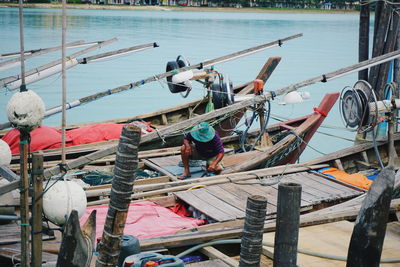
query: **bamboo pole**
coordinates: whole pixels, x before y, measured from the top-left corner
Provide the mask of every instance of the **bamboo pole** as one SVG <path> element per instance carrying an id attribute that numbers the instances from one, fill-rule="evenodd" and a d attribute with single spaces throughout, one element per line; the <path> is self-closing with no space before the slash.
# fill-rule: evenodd
<path id="1" fill-rule="evenodd" d="M 116 266 L 118 259 L 121 246 L 121 239 L 124 229 L 128 210 L 130 202 L 130 196 L 135 178 L 134 173 L 137 167 L 138 159 L 138 147 L 141 136 L 141 132 L 140 128 L 131 125 L 127 125 L 123 128 L 116 157 L 116 164 L 114 170 L 114 176 L 112 184 L 112 189 L 109 207 L 103 233 L 101 242 L 99 244 L 99 256 L 96 262 L 96 266 Z"/>
<path id="2" fill-rule="evenodd" d="M 29 50 L 25 50 L 24 53 L 25 56 L 29 56 L 32 54 L 41 55 L 36 53 L 46 52 L 44 53 L 46 53 L 55 51 L 61 49 L 61 46 L 56 46 L 58 47 L 42 48 Z M 79 41 L 75 41 L 68 44 L 68 48 L 75 48 L 79 47 L 92 45 L 98 42 L 83 43 L 83 40 L 77 40 Z M 10 53 L 0 54 L 0 58 L 2 59 L 10 57 L 15 57 L 20 55 L 20 52 L 12 52 Z"/>
<path id="3" fill-rule="evenodd" d="M 142 45 L 134 46 L 127 48 L 121 49 L 114 51 L 103 53 L 96 55 L 79 59 L 78 60 L 79 64 L 86 64 L 88 63 L 106 59 L 109 59 L 115 56 L 118 56 L 127 54 L 144 50 L 152 48 L 160 47 L 159 46 L 156 42 Z"/>
<path id="4" fill-rule="evenodd" d="M 43 190 L 43 186 L 42 182 L 43 178 L 43 151 L 33 153 L 32 162 L 33 176 L 32 181 L 33 185 L 32 218 L 32 247 L 32 267 L 38 267 L 42 266 L 42 220 L 43 200 L 41 197 Z"/>
<path id="5" fill-rule="evenodd" d="M 56 47 L 48 48 L 44 49 L 40 49 L 28 51 L 25 51 L 24 54 L 25 59 L 31 58 L 37 56 L 56 51 L 60 49 L 61 49 L 61 45 Z M 0 71 L 13 67 L 20 63 L 21 61 L 20 57 L 17 58 L 0 62 Z M 70 48 L 74 47 L 77 45 L 82 45 L 83 41 L 79 39 L 79 41 L 72 42 L 67 44 L 67 47 Z"/>
<path id="6" fill-rule="evenodd" d="M 78 57 L 83 54 L 88 53 L 104 46 L 112 43 L 118 40 L 116 39 L 118 38 L 113 38 L 113 39 L 102 41 L 97 42 L 96 44 L 87 48 L 72 54 L 67 57 L 71 58 L 75 58 Z M 31 75 L 35 73 L 40 72 L 53 66 L 61 64 L 61 59 L 57 59 L 59 60 L 56 60 L 36 68 L 28 71 L 24 74 L 27 76 Z M 22 76 L 17 75 L 15 76 L 11 76 L 0 79 L 0 86 L 5 86 L 10 83 L 22 79 Z"/>
<path id="7" fill-rule="evenodd" d="M 67 14 L 66 13 L 66 0 L 62 0 L 62 54 L 61 58 L 62 62 L 62 99 L 61 103 L 62 107 L 61 126 L 61 164 L 65 164 L 66 160 L 66 153 L 65 149 L 66 145 L 66 111 L 65 104 L 67 100 L 66 99 L 66 94 L 67 89 L 66 80 L 66 30 L 67 26 L 66 19 Z"/>

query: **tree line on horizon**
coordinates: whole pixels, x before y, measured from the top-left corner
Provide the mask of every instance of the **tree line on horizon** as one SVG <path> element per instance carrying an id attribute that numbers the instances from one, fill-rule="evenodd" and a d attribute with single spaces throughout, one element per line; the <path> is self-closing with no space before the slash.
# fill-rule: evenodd
<path id="1" fill-rule="evenodd" d="M 95 4 L 140 5 L 156 5 L 179 6 L 192 6 L 197 7 L 201 6 L 216 7 L 253 7 L 276 8 L 313 9 L 324 9 L 333 10 L 338 9 L 355 10 L 359 10 L 359 0 L 278 0 L 67 0 L 68 3 L 75 4 Z M 44 3 L 61 2 L 61 0 L 57 1 L 51 0 L 24 0 L 25 3 Z M 18 0 L 0 0 L 0 2 L 13 2 L 18 3 Z"/>

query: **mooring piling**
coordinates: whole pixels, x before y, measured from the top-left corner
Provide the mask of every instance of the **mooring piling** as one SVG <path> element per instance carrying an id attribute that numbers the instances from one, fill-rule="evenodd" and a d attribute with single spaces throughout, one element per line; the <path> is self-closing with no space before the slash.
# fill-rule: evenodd
<path id="1" fill-rule="evenodd" d="M 276 267 L 280 266 L 291 267 L 295 267 L 297 260 L 297 251 L 299 227 L 301 195 L 302 188 L 300 184 L 294 183 L 281 183 L 278 187 L 277 215 L 276 224 L 275 240 L 274 251 L 274 255 L 273 266 Z"/>
<path id="2" fill-rule="evenodd" d="M 260 266 L 260 257 L 262 250 L 262 244 L 264 223 L 266 215 L 267 200 L 264 196 L 254 195 L 248 198 L 247 201 L 246 211 L 243 234 L 241 241 L 240 259 L 239 266 L 247 267 L 256 266 Z"/>
<path id="3" fill-rule="evenodd" d="M 132 192 L 135 177 L 134 172 L 137 168 L 138 160 L 138 149 L 141 136 L 141 129 L 132 125 L 127 125 L 123 128 L 116 155 L 116 160 L 112 185 L 109 207 L 103 233 L 101 242 L 99 244 L 99 256 L 96 263 L 96 266 L 116 266 L 121 248 L 121 239 L 123 234 Z"/>

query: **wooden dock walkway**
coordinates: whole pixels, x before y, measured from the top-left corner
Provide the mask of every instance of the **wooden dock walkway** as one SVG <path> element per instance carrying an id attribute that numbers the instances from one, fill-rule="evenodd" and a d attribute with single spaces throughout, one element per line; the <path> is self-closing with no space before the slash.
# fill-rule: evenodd
<path id="1" fill-rule="evenodd" d="M 269 186 L 261 184 L 273 181 L 273 177 L 267 179 L 254 179 L 241 183 L 230 183 L 208 186 L 203 188 L 184 191 L 174 193 L 176 197 L 209 217 L 216 221 L 221 222 L 244 218 L 246 205 L 247 197 L 251 195 L 260 195 L 265 196 L 268 200 L 267 211 L 267 215 L 274 215 L 276 212 L 278 189 L 278 183 Z M 302 172 L 286 175 L 279 177 L 281 183 L 298 183 L 302 185 L 302 189 L 301 206 L 302 210 L 311 209 L 315 206 L 322 204 L 336 203 L 348 199 L 355 197 L 361 194 L 365 191 L 315 173 Z"/>

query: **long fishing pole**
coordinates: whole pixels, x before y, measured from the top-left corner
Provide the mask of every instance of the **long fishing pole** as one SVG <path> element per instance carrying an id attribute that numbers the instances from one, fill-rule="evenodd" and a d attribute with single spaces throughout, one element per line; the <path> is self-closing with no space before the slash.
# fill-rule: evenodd
<path id="1" fill-rule="evenodd" d="M 66 108 L 70 109 L 77 106 L 88 103 L 109 95 L 117 93 L 143 85 L 164 78 L 171 76 L 177 73 L 193 69 L 200 69 L 224 62 L 232 60 L 270 48 L 280 46 L 285 42 L 289 40 L 297 38 L 302 36 L 302 34 L 297 34 L 288 37 L 264 44 L 233 53 L 220 57 L 202 62 L 194 65 L 188 66 L 171 71 L 156 75 L 150 77 L 146 79 L 137 81 L 126 85 L 121 86 L 98 93 L 90 95 L 68 103 L 66 103 Z M 62 107 L 58 106 L 45 111 L 45 118 L 58 113 L 59 113 L 61 108 Z"/>
<path id="2" fill-rule="evenodd" d="M 39 49 L 35 50 L 35 52 L 28 53 L 24 53 L 25 60 L 30 58 L 48 53 L 56 51 L 62 48 L 60 47 L 62 46 L 56 46 L 58 47 L 54 47 L 45 49 Z M 0 71 L 8 69 L 14 67 L 18 66 L 20 63 L 21 58 L 19 57 L 18 57 L 13 59 L 5 61 L 0 62 Z M 72 42 L 65 45 L 69 48 L 74 48 L 78 45 L 82 45 L 83 44 L 83 40 L 79 40 L 79 41 Z"/>
<path id="3" fill-rule="evenodd" d="M 88 53 L 104 46 L 112 43 L 116 41 L 117 41 L 117 37 L 112 39 L 98 42 L 94 45 L 70 55 L 69 58 L 76 58 L 86 53 Z M 0 86 L 5 87 L 11 90 L 11 87 L 15 89 L 19 87 L 22 83 L 21 78 L 18 74 L 17 76 L 11 76 L 4 78 L 0 79 Z M 44 65 L 25 72 L 25 76 L 30 76 L 33 74 L 41 73 L 45 70 L 57 65 L 61 64 L 61 59 L 60 59 L 53 61 Z M 43 75 L 38 75 L 41 76 L 45 76 Z"/>
<path id="4" fill-rule="evenodd" d="M 56 46 L 58 47 L 42 48 L 29 50 L 25 50 L 24 53 L 25 56 L 38 53 L 44 51 L 54 51 L 53 49 L 59 50 L 60 48 L 60 46 Z M 80 40 L 67 44 L 68 49 L 69 48 L 75 48 L 87 46 L 95 44 L 99 42 L 95 42 L 83 43 L 83 40 Z M 20 52 L 12 52 L 10 53 L 0 54 L 0 59 L 3 59 L 11 57 L 20 57 Z"/>
<path id="5" fill-rule="evenodd" d="M 151 43 L 147 44 L 141 45 L 131 47 L 109 52 L 104 53 L 88 57 L 80 58 L 73 58 L 70 55 L 69 58 L 66 62 L 66 69 L 68 69 L 76 66 L 79 64 L 85 64 L 115 57 L 128 54 L 130 53 L 142 51 L 148 49 L 158 47 L 158 43 Z M 45 78 L 55 74 L 61 72 L 62 68 L 62 64 L 57 64 L 45 69 L 40 72 L 34 73 L 26 78 L 26 82 L 29 84 Z M 7 89 L 12 90 L 16 89 L 19 84 L 20 80 L 19 80 L 6 84 L 5 86 Z"/>

